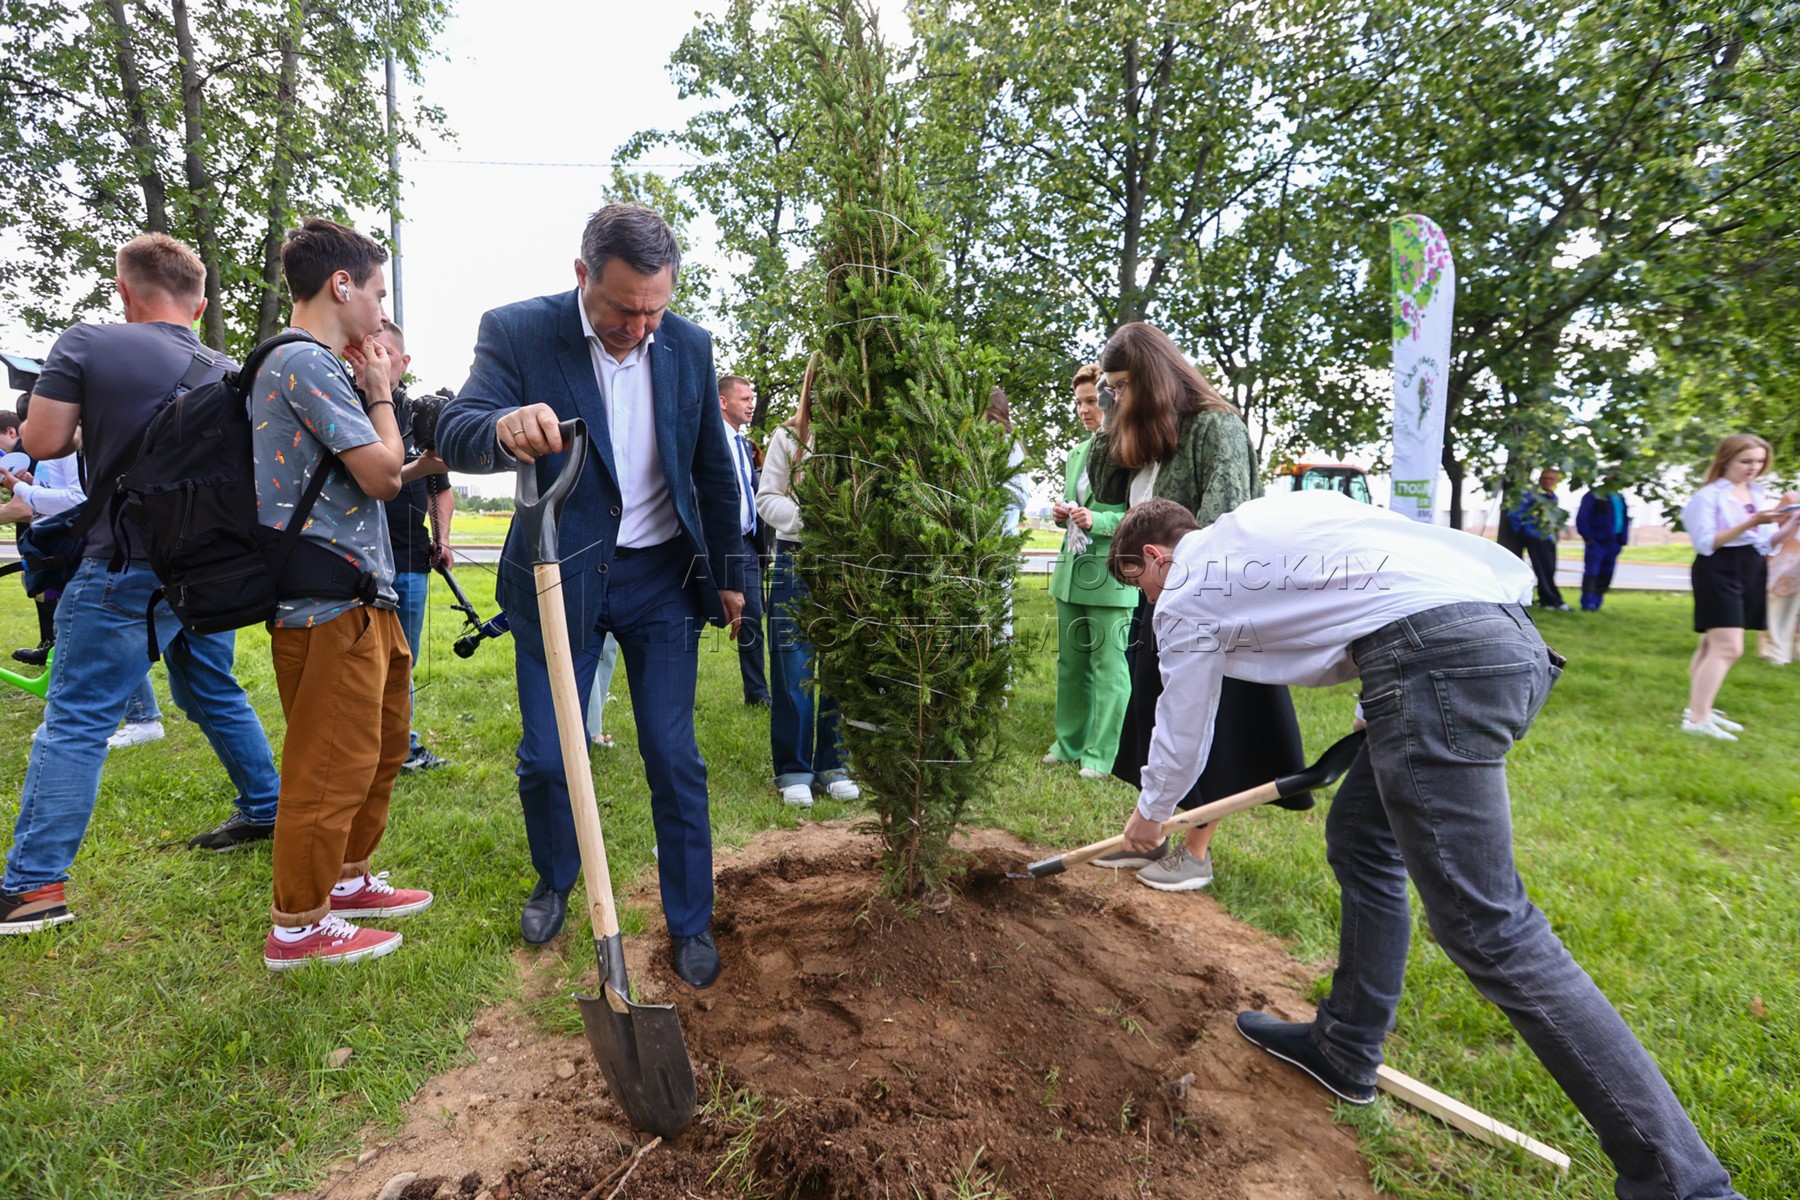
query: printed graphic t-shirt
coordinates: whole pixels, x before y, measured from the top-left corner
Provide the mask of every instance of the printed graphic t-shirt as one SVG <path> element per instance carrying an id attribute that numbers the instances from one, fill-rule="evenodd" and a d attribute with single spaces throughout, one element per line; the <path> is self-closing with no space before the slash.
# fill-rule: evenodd
<path id="1" fill-rule="evenodd" d="M 299 341 L 275 349 L 262 364 L 249 397 L 260 524 L 283 530 L 326 452 L 336 454 L 379 441 L 344 364 L 323 345 Z M 361 570 L 373 572 L 379 585 L 378 607 L 397 608 L 393 563 L 383 504 L 370 498 L 339 463 L 311 510 L 301 536 L 342 555 Z M 283 628 L 304 628 L 323 623 L 359 606 L 357 599 L 282 599 L 274 625 Z"/>

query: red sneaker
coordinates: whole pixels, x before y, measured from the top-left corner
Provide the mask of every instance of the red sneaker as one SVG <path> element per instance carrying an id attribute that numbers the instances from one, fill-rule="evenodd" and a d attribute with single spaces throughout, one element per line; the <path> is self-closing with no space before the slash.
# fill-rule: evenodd
<path id="1" fill-rule="evenodd" d="M 29 933 L 75 919 L 73 914 L 68 910 L 65 897 L 65 885 L 59 882 L 18 893 L 0 891 L 0 935 Z"/>
<path id="2" fill-rule="evenodd" d="M 430 906 L 434 898 L 431 892 L 414 889 L 397 889 L 387 883 L 387 871 L 376 875 L 363 874 L 360 888 L 345 895 L 331 894 L 330 901 L 332 915 L 344 919 L 397 917 L 414 914 Z"/>
<path id="3" fill-rule="evenodd" d="M 399 948 L 402 942 L 402 934 L 354 926 L 334 914 L 327 916 L 313 928 L 311 933 L 297 941 L 287 942 L 278 939 L 272 930 L 265 943 L 265 965 L 271 970 L 282 970 L 300 966 L 308 962 L 347 963 L 383 956 Z"/>

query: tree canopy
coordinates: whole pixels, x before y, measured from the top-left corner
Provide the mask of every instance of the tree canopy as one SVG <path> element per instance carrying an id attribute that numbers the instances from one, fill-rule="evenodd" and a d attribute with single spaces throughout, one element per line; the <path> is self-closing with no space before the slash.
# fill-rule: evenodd
<path id="1" fill-rule="evenodd" d="M 1314 450 L 1342 453 L 1383 443 L 1389 402 L 1386 321 L 1388 221 L 1411 211 L 1429 215 L 1448 232 L 1460 273 L 1444 464 L 1454 480 L 1519 478 L 1554 460 L 1583 484 L 1603 470 L 1644 485 L 1723 427 L 1758 427 L 1793 450 L 1796 343 L 1781 315 L 1800 263 L 1800 11 L 1738 0 L 1671 5 L 1655 0 L 1521 0 L 1478 9 L 1454 0 L 1135 1 L 1107 6 L 919 0 L 909 8 L 915 38 L 893 67 L 923 196 L 945 230 L 946 313 L 964 339 L 1000 354 L 997 371 L 1040 454 L 1073 441 L 1066 380 L 1118 323 L 1145 318 L 1166 329 L 1254 422 L 1267 462 Z M 790 393 L 800 365 L 789 334 L 810 293 L 798 247 L 821 204 L 806 175 L 822 115 L 803 87 L 808 65 L 777 34 L 778 17 L 739 0 L 723 18 L 698 24 L 671 65 L 686 92 L 720 102 L 681 130 L 643 134 L 626 152 L 675 143 L 703 160 L 678 180 L 716 218 L 726 250 L 748 266 L 725 285 L 726 344 L 765 374 L 764 394 Z"/>
<path id="2" fill-rule="evenodd" d="M 303 214 L 346 217 L 352 209 L 387 209 L 394 196 L 387 151 L 392 140 L 416 149 L 420 131 L 443 124 L 439 108 L 416 103 L 402 106 L 394 129 L 386 127 L 379 77 L 386 53 L 415 81 L 450 10 L 446 0 L 119 0 L 0 0 L 0 22 L 8 31 L 8 53 L 0 74 L 0 159 L 0 228 L 22 243 L 25 253 L 0 260 L 0 293 L 37 329 L 56 329 L 105 305 L 116 247 L 142 231 L 167 232 L 196 248 L 208 270 L 203 340 L 217 348 L 242 347 L 277 330 L 282 319 L 279 248 L 286 231 Z"/>

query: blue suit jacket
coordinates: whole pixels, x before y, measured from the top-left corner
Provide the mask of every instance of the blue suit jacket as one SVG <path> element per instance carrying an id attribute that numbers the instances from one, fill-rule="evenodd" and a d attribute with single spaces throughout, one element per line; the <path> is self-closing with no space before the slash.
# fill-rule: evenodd
<path id="1" fill-rule="evenodd" d="M 440 456 L 457 472 L 492 473 L 510 468 L 496 441 L 495 422 L 500 415 L 533 403 L 548 404 L 562 420 L 585 418 L 593 441 L 588 463 L 557 525 L 565 608 L 573 644 L 579 648 L 597 623 L 602 592 L 601 566 L 612 561 L 620 525 L 622 499 L 607 418 L 581 322 L 576 289 L 516 303 L 483 314 L 470 378 L 441 415 L 437 433 Z M 744 549 L 739 531 L 735 470 L 720 416 L 710 334 L 697 325 L 670 313 L 662 321 L 649 352 L 658 452 L 682 533 L 692 545 L 693 559 L 685 584 L 695 589 L 702 610 L 712 623 L 724 623 L 718 590 L 742 590 Z M 515 526 L 507 536 L 495 592 L 522 647 L 542 659 L 532 555 Z M 538 459 L 539 488 L 547 488 L 563 465 L 566 453 Z"/>

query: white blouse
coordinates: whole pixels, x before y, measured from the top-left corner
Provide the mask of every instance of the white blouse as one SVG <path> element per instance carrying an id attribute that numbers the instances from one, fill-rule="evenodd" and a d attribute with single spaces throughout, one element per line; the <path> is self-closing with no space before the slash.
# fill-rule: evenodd
<path id="1" fill-rule="evenodd" d="M 1764 486 L 1756 481 L 1748 484 L 1752 499 L 1749 511 L 1737 497 L 1729 480 L 1721 478 L 1701 488 L 1683 509 L 1681 520 L 1698 555 L 1710 555 L 1723 547 L 1752 546 L 1765 556 L 1773 553 L 1772 540 L 1779 527 L 1775 524 L 1761 524 L 1752 527 L 1724 546 L 1716 544 L 1721 533 L 1769 505 Z"/>

